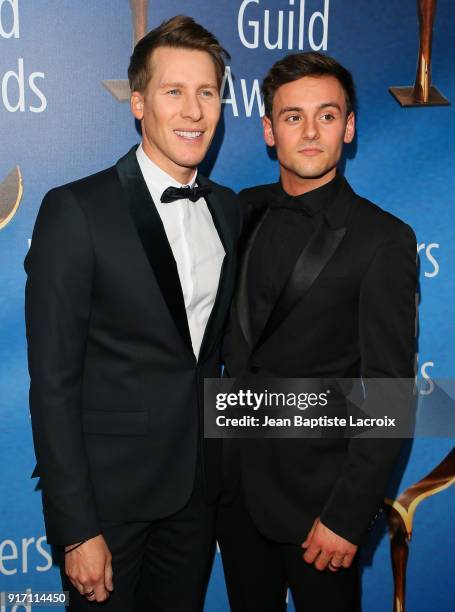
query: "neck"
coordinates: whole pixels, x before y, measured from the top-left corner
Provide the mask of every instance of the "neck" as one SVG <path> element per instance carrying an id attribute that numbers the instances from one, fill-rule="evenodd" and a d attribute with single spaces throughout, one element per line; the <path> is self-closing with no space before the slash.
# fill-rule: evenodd
<path id="1" fill-rule="evenodd" d="M 293 196 L 302 195 L 318 188 L 328 183 L 336 177 L 336 167 L 331 170 L 322 176 L 314 178 L 304 178 L 292 173 L 281 167 L 280 176 L 281 184 L 286 193 Z"/>
<path id="2" fill-rule="evenodd" d="M 142 147 L 145 153 L 153 163 L 157 165 L 160 169 L 178 182 L 183 185 L 189 184 L 196 170 L 196 167 L 188 167 L 180 166 L 168 158 L 163 155 L 158 151 L 151 147 L 146 139 L 142 139 Z"/>

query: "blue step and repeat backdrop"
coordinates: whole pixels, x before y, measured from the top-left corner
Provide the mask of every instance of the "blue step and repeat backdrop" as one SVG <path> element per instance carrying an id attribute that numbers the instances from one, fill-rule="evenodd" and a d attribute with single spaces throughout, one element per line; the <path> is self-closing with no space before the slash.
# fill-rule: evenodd
<path id="1" fill-rule="evenodd" d="M 283 55 L 298 50 L 320 50 L 336 57 L 352 71 L 358 87 L 358 134 L 344 161 L 344 172 L 356 191 L 404 219 L 417 233 L 420 263 L 419 375 L 424 381 L 420 394 L 429 396 L 438 389 L 433 380 L 453 378 L 455 351 L 455 251 L 453 229 L 455 202 L 455 10 L 452 0 L 438 1 L 434 29 L 433 52 L 433 82 L 452 103 L 448 106 L 402 109 L 388 91 L 388 87 L 414 83 L 419 31 L 416 0 L 151 0 L 147 2 L 149 30 L 176 13 L 190 14 L 215 33 L 232 55 L 223 85 L 223 119 L 207 166 L 213 179 L 237 189 L 277 179 L 278 164 L 268 156 L 262 140 L 259 83 L 271 64 Z M 108 80 L 124 80 L 134 37 L 132 11 L 135 3 L 128 0 L 0 0 L 0 549 L 0 591 L 59 590 L 59 580 L 44 533 L 39 492 L 30 477 L 34 464 L 28 405 L 28 380 L 23 310 L 24 276 L 23 263 L 42 196 L 52 187 L 108 167 L 140 139 L 128 107 L 109 92 Z M 407 572 L 407 611 L 454 611 L 454 488 L 442 487 L 440 492 L 424 499 L 415 511 Z M 386 524 L 379 520 L 362 555 L 362 596 L 364 612 L 380 612 L 392 610 L 393 578 Z M 451 451 L 453 440 L 443 437 L 415 439 L 408 447 L 396 472 L 391 495 L 395 497 L 429 473 Z M 217 554 L 206 601 L 206 612 L 228 611 L 222 567 Z M 18 605 L 17 611 L 33 609 Z"/>

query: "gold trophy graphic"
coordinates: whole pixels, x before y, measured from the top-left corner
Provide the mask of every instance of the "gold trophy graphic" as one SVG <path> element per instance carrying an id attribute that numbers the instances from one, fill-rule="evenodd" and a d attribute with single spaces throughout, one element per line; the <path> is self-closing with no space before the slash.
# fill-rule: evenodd
<path id="1" fill-rule="evenodd" d="M 420 41 L 417 70 L 416 78 L 414 86 L 404 87 L 390 87 L 389 91 L 403 107 L 429 106 L 448 105 L 451 103 L 431 84 L 431 58 L 433 26 L 436 9 L 436 0 L 418 0 L 418 6 L 420 29 Z"/>
<path id="2" fill-rule="evenodd" d="M 394 595 L 393 612 L 405 612 L 405 600 L 406 572 L 409 548 L 412 532 L 414 516 L 417 506 L 425 499 L 451 486 L 455 481 L 455 448 L 453 448 L 441 463 L 425 477 L 400 494 L 396 500 L 385 498 L 391 544 L 391 550 L 394 585 Z"/>
<path id="3" fill-rule="evenodd" d="M 0 184 L 0 230 L 4 228 L 13 218 L 19 206 L 23 192 L 23 186 L 20 168 L 17 166 L 12 170 Z"/>
<path id="4" fill-rule="evenodd" d="M 140 39 L 144 37 L 147 32 L 148 16 L 148 0 L 130 0 L 132 14 L 133 28 L 133 48 Z M 131 92 L 130 91 L 128 79 L 123 79 L 121 80 L 103 80 L 102 83 L 105 88 L 120 102 L 125 102 L 129 100 Z"/>

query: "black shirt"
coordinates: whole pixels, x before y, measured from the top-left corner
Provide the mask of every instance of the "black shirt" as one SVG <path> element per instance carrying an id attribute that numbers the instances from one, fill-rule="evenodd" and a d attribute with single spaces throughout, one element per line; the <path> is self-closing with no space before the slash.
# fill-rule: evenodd
<path id="1" fill-rule="evenodd" d="M 298 257 L 323 219 L 323 215 L 335 198 L 342 184 L 342 178 L 338 173 L 332 181 L 314 190 L 298 196 L 289 196 L 279 183 L 275 190 L 271 190 L 267 213 L 259 230 L 252 249 L 247 274 L 247 279 L 253 338 L 258 339 L 280 295 Z"/>

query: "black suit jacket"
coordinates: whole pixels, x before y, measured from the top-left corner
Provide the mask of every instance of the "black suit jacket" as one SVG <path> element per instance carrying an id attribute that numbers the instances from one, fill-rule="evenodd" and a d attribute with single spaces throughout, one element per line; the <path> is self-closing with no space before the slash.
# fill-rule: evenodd
<path id="1" fill-rule="evenodd" d="M 216 300 L 206 328 L 198 361 L 193 354 L 184 302 L 176 264 L 161 221 L 142 176 L 134 148 L 112 168 L 49 192 L 45 197 L 36 221 L 31 247 L 24 264 L 28 275 L 26 290 L 26 318 L 30 378 L 30 407 L 38 471 L 42 484 L 44 512 L 48 541 L 57 544 L 71 543 L 100 533 L 99 520 L 151 520 L 175 513 L 188 500 L 193 486 L 198 445 L 201 449 L 206 500 L 213 503 L 220 491 L 221 457 L 218 441 L 203 441 L 201 407 L 203 377 L 219 375 L 220 343 L 234 285 L 235 265 L 235 244 L 238 237 L 240 212 L 235 193 L 198 175 L 198 183 L 213 188 L 207 202 L 226 253 L 223 263 Z"/>
<path id="2" fill-rule="evenodd" d="M 237 377 L 253 372 L 275 377 L 330 378 L 379 378 L 390 377 L 413 378 L 415 342 L 416 242 L 412 229 L 395 217 L 354 193 L 344 179 L 338 196 L 329 208 L 322 224 L 301 253 L 278 301 L 257 341 L 253 340 L 248 301 L 247 270 L 250 252 L 260 226 L 267 212 L 267 198 L 277 185 L 267 185 L 243 191 L 240 195 L 245 214 L 242 260 L 224 353 L 227 375 Z M 388 477 L 401 444 L 398 439 L 287 439 L 227 440 L 225 446 L 226 479 L 225 502 L 232 498 L 241 473 L 247 503 L 254 520 L 263 533 L 274 540 L 302 543 L 316 515 L 334 531 L 354 543 L 359 543 L 374 520 L 382 501 Z"/>

